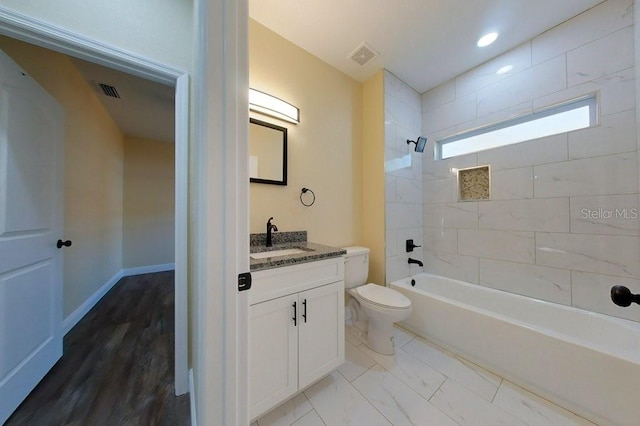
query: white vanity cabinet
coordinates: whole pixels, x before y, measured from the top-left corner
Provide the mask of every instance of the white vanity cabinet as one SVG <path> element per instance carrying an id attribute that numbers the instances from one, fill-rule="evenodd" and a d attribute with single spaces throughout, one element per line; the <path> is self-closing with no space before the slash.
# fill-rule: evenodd
<path id="1" fill-rule="evenodd" d="M 339 257 L 301 264 L 259 271 L 252 273 L 252 287 L 249 293 L 249 415 L 252 420 L 256 418 L 334 370 L 344 362 L 344 257 Z"/>

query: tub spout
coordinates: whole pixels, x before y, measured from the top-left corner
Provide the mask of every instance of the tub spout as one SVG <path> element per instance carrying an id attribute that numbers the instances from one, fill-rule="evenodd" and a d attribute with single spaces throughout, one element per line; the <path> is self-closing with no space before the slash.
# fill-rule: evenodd
<path id="1" fill-rule="evenodd" d="M 423 263 L 420 261 L 415 259 L 409 258 L 408 260 L 408 264 L 416 264 L 420 266 L 421 267 L 423 267 Z"/>

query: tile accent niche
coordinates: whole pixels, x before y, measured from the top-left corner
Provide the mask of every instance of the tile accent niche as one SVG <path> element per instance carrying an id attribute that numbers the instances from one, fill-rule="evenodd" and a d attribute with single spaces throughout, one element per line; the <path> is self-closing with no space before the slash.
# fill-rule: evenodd
<path id="1" fill-rule="evenodd" d="M 481 166 L 458 170 L 458 200 L 463 201 L 469 201 L 490 200 L 490 166 Z"/>

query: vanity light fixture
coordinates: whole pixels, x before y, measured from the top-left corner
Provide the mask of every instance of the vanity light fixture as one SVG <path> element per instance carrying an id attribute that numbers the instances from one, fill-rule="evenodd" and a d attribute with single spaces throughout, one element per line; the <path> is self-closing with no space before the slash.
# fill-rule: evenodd
<path id="1" fill-rule="evenodd" d="M 498 33 L 496 32 L 491 32 L 481 37 L 477 42 L 477 46 L 480 47 L 484 47 L 488 46 L 494 42 L 495 42 L 498 37 Z"/>
<path id="2" fill-rule="evenodd" d="M 249 91 L 249 104 L 250 110 L 279 119 L 296 124 L 300 123 L 299 109 L 296 107 L 280 99 L 266 93 L 250 88 Z"/>

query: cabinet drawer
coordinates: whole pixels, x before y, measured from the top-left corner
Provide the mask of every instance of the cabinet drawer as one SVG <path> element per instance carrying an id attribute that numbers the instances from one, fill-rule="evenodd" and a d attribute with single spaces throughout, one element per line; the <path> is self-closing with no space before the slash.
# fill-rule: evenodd
<path id="1" fill-rule="evenodd" d="M 343 281 L 344 277 L 344 257 L 338 257 L 329 259 L 260 271 L 252 273 L 252 287 L 249 291 L 249 304 L 251 305 L 290 294 L 338 281 Z"/>

